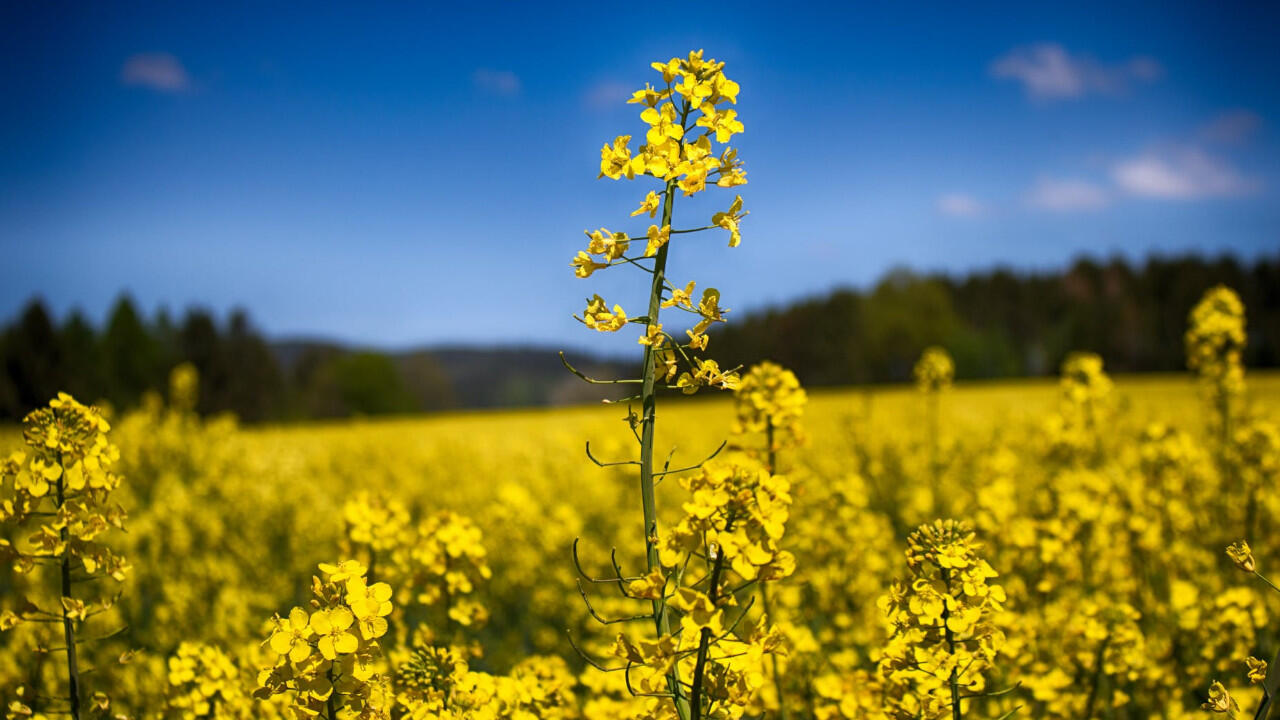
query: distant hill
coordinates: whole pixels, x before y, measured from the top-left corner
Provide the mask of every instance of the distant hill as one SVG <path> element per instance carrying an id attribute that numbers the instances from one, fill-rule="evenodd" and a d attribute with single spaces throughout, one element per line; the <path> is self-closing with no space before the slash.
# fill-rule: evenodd
<path id="1" fill-rule="evenodd" d="M 393 361 L 409 392 L 418 394 L 418 407 L 424 409 L 519 407 L 526 406 L 577 404 L 621 396 L 613 387 L 586 384 L 570 373 L 560 361 L 559 348 L 530 346 L 515 347 L 446 345 L 383 353 Z M 307 374 L 312 367 L 361 350 L 331 342 L 294 339 L 270 343 L 271 350 L 285 374 L 297 378 Z M 635 374 L 636 369 L 630 365 L 580 352 L 573 352 L 569 360 L 584 374 L 601 379 L 614 379 Z"/>

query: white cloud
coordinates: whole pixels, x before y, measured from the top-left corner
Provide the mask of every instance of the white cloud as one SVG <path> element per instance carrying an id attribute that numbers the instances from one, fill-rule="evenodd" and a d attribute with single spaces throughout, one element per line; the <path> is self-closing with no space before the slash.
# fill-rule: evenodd
<path id="1" fill-rule="evenodd" d="M 1262 119 L 1258 114 L 1246 109 L 1237 109 L 1224 112 L 1203 126 L 1199 133 L 1200 137 L 1209 142 L 1228 144 L 1237 144 L 1247 142 L 1258 130 L 1262 124 Z"/>
<path id="2" fill-rule="evenodd" d="M 976 198 L 971 195 L 963 193 L 944 193 L 937 198 L 937 210 L 942 214 L 954 217 L 969 218 L 977 217 L 983 214 L 985 208 Z"/>
<path id="3" fill-rule="evenodd" d="M 522 87 L 519 77 L 513 72 L 479 68 L 472 73 L 472 80 L 475 86 L 484 91 L 499 96 L 510 97 L 518 95 L 521 91 Z"/>
<path id="4" fill-rule="evenodd" d="M 631 96 L 631 88 L 626 84 L 615 81 L 602 81 L 589 88 L 583 96 L 583 102 L 586 107 L 596 110 L 604 110 L 619 107 L 625 103 Z"/>
<path id="5" fill-rule="evenodd" d="M 1082 180 L 1041 177 L 1026 196 L 1026 202 L 1031 206 L 1039 209 L 1062 212 L 1097 210 L 1110 204 L 1109 194 L 1104 188 L 1096 184 Z"/>
<path id="6" fill-rule="evenodd" d="M 169 53 L 140 53 L 129 57 L 122 66 L 120 77 L 122 83 L 129 86 L 139 86 L 162 92 L 176 93 L 188 90 L 191 85 L 190 77 L 180 61 Z"/>
<path id="7" fill-rule="evenodd" d="M 1078 98 L 1090 93 L 1106 93 L 1111 94 L 1123 92 L 1132 81 L 1150 81 L 1159 77 L 1164 70 L 1153 58 L 1136 57 L 1117 65 L 1104 65 L 1089 57 L 1081 55 L 1072 56 L 1059 44 L 1039 44 L 1015 49 L 991 64 L 990 71 L 994 77 L 1013 79 L 1023 84 L 1028 96 L 1043 100 Z"/>
<path id="8" fill-rule="evenodd" d="M 1196 147 L 1176 147 L 1154 150 L 1117 163 L 1112 167 L 1112 178 L 1119 187 L 1130 194 L 1147 197 L 1174 199 L 1193 199 L 1215 196 L 1232 196 L 1246 194 L 1257 189 L 1258 182 L 1244 176 L 1228 164 Z"/>

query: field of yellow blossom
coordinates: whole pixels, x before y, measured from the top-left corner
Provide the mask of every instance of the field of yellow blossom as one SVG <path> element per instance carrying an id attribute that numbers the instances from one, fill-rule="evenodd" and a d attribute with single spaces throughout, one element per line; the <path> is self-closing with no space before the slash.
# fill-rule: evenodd
<path id="1" fill-rule="evenodd" d="M 283 706 L 253 698 L 261 670 L 275 663 L 272 617 L 304 606 L 319 564 L 353 558 L 394 589 L 380 663 L 397 665 L 396 693 L 444 696 L 460 717 L 623 717 L 631 703 L 622 677 L 590 668 L 569 643 L 568 630 L 586 655 L 610 667 L 615 633 L 584 613 L 571 547 L 577 538 L 584 571 L 608 577 L 610 546 L 627 576 L 642 563 L 634 474 L 585 462 L 584 440 L 602 462 L 623 453 L 629 436 L 617 405 L 242 429 L 230 421 L 203 422 L 183 410 L 180 386 L 175 401 L 112 420 L 121 483 L 112 496 L 128 511 L 127 532 L 108 532 L 109 544 L 130 566 L 126 582 L 99 589 L 118 600 L 90 624 L 97 639 L 81 649 L 87 693 L 110 695 L 111 711 L 137 717 L 272 717 Z M 976 689 L 1013 691 L 981 700 L 984 717 L 1020 706 L 1025 717 L 1178 717 L 1194 715 L 1211 680 L 1248 697 L 1245 658 L 1274 652 L 1280 596 L 1233 568 L 1222 548 L 1251 531 L 1259 569 L 1275 567 L 1276 494 L 1250 490 L 1275 478 L 1280 449 L 1275 426 L 1261 421 L 1243 428 L 1257 454 L 1239 459 L 1238 476 L 1225 477 L 1216 461 L 1201 393 L 1186 377 L 1123 378 L 1098 401 L 1098 426 L 1081 439 L 1062 425 L 1073 385 L 1047 382 L 963 384 L 937 396 L 938 449 L 930 450 L 930 396 L 908 388 L 813 393 L 799 423 L 805 444 L 781 452 L 777 462 L 790 480 L 792 504 L 783 546 L 796 557 L 796 569 L 768 597 L 787 641 L 775 685 L 772 662 L 762 662 L 752 714 L 776 706 L 780 686 L 794 717 L 891 717 L 876 669 L 892 633 L 881 599 L 910 574 L 903 553 L 912 528 L 937 517 L 967 518 L 1008 599 L 990 621 L 1005 640 Z M 7 630 L 0 638 L 0 685 L 6 703 L 36 708 L 65 693 L 60 667 L 61 628 L 23 611 L 22 603 L 48 601 L 38 571 L 22 576 L 6 568 L 0 578 Z M 727 437 L 736 418 L 733 400 L 726 397 L 669 404 L 656 442 L 674 449 L 673 466 L 700 459 Z M 1280 375 L 1251 375 L 1248 396 L 1253 412 L 1274 417 L 1280 405 Z M 586 587 L 596 614 L 624 615 L 628 606 L 609 588 Z M 12 429 L 1 439 L 6 453 L 23 445 Z M 659 510 L 672 521 L 681 511 L 674 501 Z"/>

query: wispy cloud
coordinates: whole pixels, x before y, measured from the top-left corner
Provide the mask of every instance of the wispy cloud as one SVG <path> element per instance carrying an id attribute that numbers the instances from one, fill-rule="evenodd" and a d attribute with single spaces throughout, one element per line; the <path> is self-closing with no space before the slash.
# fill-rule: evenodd
<path id="1" fill-rule="evenodd" d="M 159 92 L 178 93 L 190 90 L 192 80 L 181 62 L 170 53 L 137 53 L 128 58 L 121 68 L 120 79 L 123 85 L 145 87 Z"/>
<path id="2" fill-rule="evenodd" d="M 1027 204 L 1035 208 L 1057 212 L 1068 212 L 1097 210 L 1107 206 L 1110 202 L 1110 196 L 1107 190 L 1100 185 L 1087 181 L 1075 179 L 1057 179 L 1041 176 L 1026 196 Z"/>
<path id="3" fill-rule="evenodd" d="M 982 203 L 973 196 L 965 193 L 953 192 L 943 194 L 938 197 L 936 205 L 938 212 L 952 217 L 973 218 L 983 215 L 985 209 Z"/>
<path id="4" fill-rule="evenodd" d="M 1135 57 L 1123 63 L 1106 65 L 1084 55 L 1072 55 L 1059 44 L 1038 44 L 1015 49 L 991 63 L 990 72 L 995 78 L 1012 79 L 1021 83 L 1029 96 L 1036 99 L 1049 100 L 1079 98 L 1091 93 L 1114 94 L 1124 92 L 1133 81 L 1153 81 L 1163 73 L 1162 67 L 1153 59 L 1146 57 Z"/>
<path id="5" fill-rule="evenodd" d="M 1217 196 L 1235 196 L 1251 193 L 1259 187 L 1258 181 L 1245 176 L 1222 159 L 1213 156 L 1194 146 L 1179 146 L 1152 150 L 1117 163 L 1112 167 L 1112 179 L 1122 190 L 1137 196 L 1171 199 L 1195 199 Z"/>
<path id="6" fill-rule="evenodd" d="M 617 107 L 624 103 L 631 96 L 631 88 L 624 83 L 616 81 L 602 81 L 590 87 L 583 95 L 583 104 L 587 107 L 594 110 L 604 110 Z"/>
<path id="7" fill-rule="evenodd" d="M 1224 112 L 1203 126 L 1199 132 L 1199 136 L 1208 142 L 1228 144 L 1238 144 L 1246 142 L 1254 136 L 1262 125 L 1262 119 L 1258 114 L 1246 109 L 1237 109 Z"/>
<path id="8" fill-rule="evenodd" d="M 514 72 L 481 68 L 475 70 L 472 74 L 472 81 L 475 86 L 484 92 L 503 97 L 513 97 L 520 94 L 522 87 L 520 79 Z"/>

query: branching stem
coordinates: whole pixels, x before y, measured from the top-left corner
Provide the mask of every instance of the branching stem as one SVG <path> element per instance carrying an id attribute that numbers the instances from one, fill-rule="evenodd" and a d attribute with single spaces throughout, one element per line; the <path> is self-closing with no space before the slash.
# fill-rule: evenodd
<path id="1" fill-rule="evenodd" d="M 949 677 L 949 685 L 951 698 L 952 720 L 962 720 L 962 716 L 960 703 L 961 699 L 959 684 L 958 668 L 953 665 Z M 954 659 L 956 652 L 956 642 L 954 634 L 946 623 L 950 613 L 944 608 L 942 617 L 944 625 L 945 638 L 950 656 Z M 943 581 L 948 593 L 951 593 L 950 575 L 948 570 L 944 568 L 941 571 Z"/>
<path id="2" fill-rule="evenodd" d="M 80 720 L 80 674 L 78 666 L 74 622 L 65 601 L 72 598 L 71 564 L 69 534 L 68 526 L 65 522 L 60 530 L 61 551 L 60 568 L 60 595 L 63 600 L 62 619 L 67 659 L 69 713 L 74 720 Z M 56 481 L 56 505 L 60 512 L 65 502 L 64 472 Z M 60 452 L 57 460 L 60 466 L 63 462 Z"/>
<path id="3" fill-rule="evenodd" d="M 654 484 L 653 458 L 656 411 L 656 384 L 655 380 L 656 350 L 652 345 L 645 345 L 643 362 L 641 401 L 642 407 L 640 463 L 640 485 L 643 513 L 647 571 L 651 572 L 660 567 L 657 539 L 657 514 Z M 647 315 L 652 323 L 659 318 L 669 244 L 663 245 L 656 253 Z M 682 720 L 689 720 L 688 705 L 679 682 L 678 668 L 673 667 L 668 676 L 668 686 Z M 654 599 L 651 604 L 656 633 L 660 637 L 670 634 L 670 623 L 664 599 Z M 663 226 L 670 226 L 673 209 L 675 180 L 668 180 L 662 210 Z"/>

